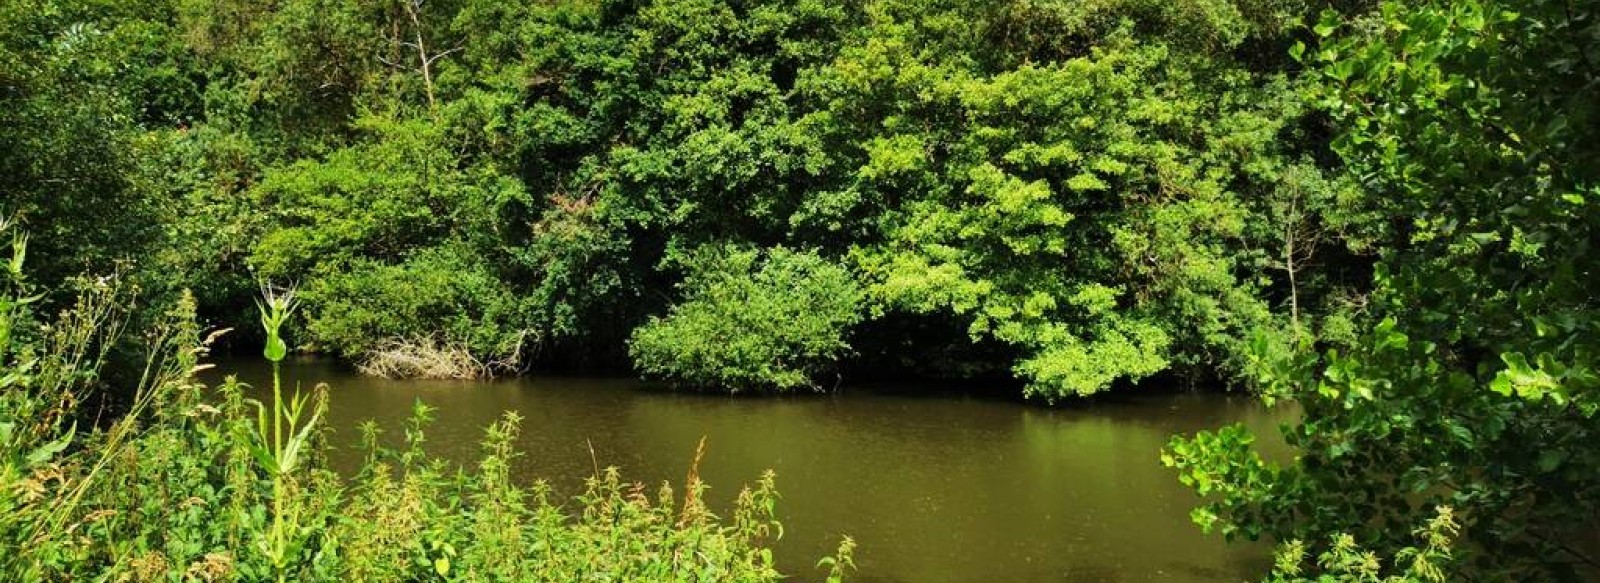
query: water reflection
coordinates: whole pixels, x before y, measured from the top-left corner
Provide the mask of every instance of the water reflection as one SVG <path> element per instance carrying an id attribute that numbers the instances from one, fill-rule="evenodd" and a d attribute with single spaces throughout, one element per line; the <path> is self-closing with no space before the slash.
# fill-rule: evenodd
<path id="1" fill-rule="evenodd" d="M 398 446 L 401 425 L 416 398 L 439 408 L 428 434 L 429 452 L 464 464 L 475 461 L 482 428 L 510 409 L 525 417 L 517 475 L 547 478 L 560 493 L 574 493 L 595 464 L 620 466 L 631 480 L 682 482 L 697 441 L 704 435 L 710 445 L 700 473 L 713 487 L 709 498 L 724 505 L 765 468 L 777 470 L 786 535 L 778 547 L 782 570 L 808 580 L 819 578 L 814 558 L 830 553 L 843 533 L 859 541 L 857 582 L 1063 581 L 1236 581 L 1257 578 L 1266 564 L 1263 549 L 1232 546 L 1200 534 L 1186 518 L 1195 500 L 1156 459 L 1169 436 L 1239 421 L 1265 433 L 1293 413 L 1265 410 L 1249 399 L 1212 395 L 1174 395 L 1121 398 L 1079 408 L 1049 409 L 990 399 L 954 396 L 925 397 L 858 389 L 835 395 L 770 398 L 738 398 L 650 391 L 627 379 L 532 378 L 484 383 L 379 380 L 359 377 L 325 362 L 297 361 L 285 368 L 288 377 L 308 387 L 324 381 L 334 386 L 330 419 L 338 441 L 353 446 L 334 453 L 333 462 L 346 470 L 359 462 L 355 426 L 372 418 L 389 430 L 384 440 Z M 267 370 L 258 364 L 225 362 L 220 366 L 262 386 Z"/>

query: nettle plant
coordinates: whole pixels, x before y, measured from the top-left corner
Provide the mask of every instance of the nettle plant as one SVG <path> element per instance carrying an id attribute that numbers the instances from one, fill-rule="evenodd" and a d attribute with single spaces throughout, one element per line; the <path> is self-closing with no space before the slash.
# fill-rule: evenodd
<path id="1" fill-rule="evenodd" d="M 111 346 L 122 342 L 131 299 L 115 278 L 86 282 L 77 300 L 47 327 L 32 313 L 38 299 L 21 273 L 27 238 L 18 235 L 0 281 L 0 469 L 0 542 L 10 551 L 0 556 L 0 580 L 29 582 L 74 580 L 299 581 L 547 581 L 610 580 L 769 582 L 781 580 L 770 545 L 783 533 L 776 516 L 776 479 L 770 471 L 732 500 L 726 519 L 715 514 L 698 475 L 698 454 L 680 495 L 666 483 L 652 493 L 644 484 L 625 482 L 616 468 L 597 470 L 580 494 L 564 502 L 542 481 L 519 485 L 511 473 L 522 420 L 511 412 L 487 429 L 477 472 L 458 468 L 423 450 L 433 409 L 418 402 L 399 450 L 380 447 L 375 422 L 362 431 L 366 462 L 349 478 L 332 471 L 326 462 L 328 390 L 285 390 L 282 363 L 290 351 L 283 333 L 297 310 L 294 290 L 264 286 L 258 312 L 267 340 L 262 353 L 274 369 L 270 403 L 245 397 L 254 390 L 231 376 L 213 389 L 196 379 L 209 343 L 195 323 L 193 297 L 185 295 L 148 332 L 144 365 L 123 414 L 99 425 L 79 404 L 96 391 L 117 389 L 102 372 Z M 853 542 L 846 538 L 837 554 L 818 563 L 828 581 L 838 581 L 852 565 Z"/>

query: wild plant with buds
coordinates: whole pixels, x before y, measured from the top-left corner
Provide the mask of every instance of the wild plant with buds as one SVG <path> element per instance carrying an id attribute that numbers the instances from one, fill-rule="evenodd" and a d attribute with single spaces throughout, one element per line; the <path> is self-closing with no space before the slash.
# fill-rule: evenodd
<path id="1" fill-rule="evenodd" d="M 299 510 L 290 507 L 289 483 L 303 453 L 308 450 L 312 431 L 325 411 L 323 401 L 318 400 L 306 422 L 301 424 L 310 399 L 297 388 L 287 401 L 283 397 L 280 366 L 288 351 L 287 344 L 283 337 L 283 327 L 298 305 L 294 287 L 278 288 L 264 282 L 261 286 L 262 299 L 257 302 L 261 323 L 267 338 L 262 354 L 272 366 L 273 398 L 270 426 L 266 416 L 266 406 L 258 401 L 250 401 L 258 410 L 256 441 L 251 447 L 252 454 L 273 478 L 273 517 L 268 532 L 258 540 L 258 548 L 272 563 L 280 583 L 285 581 L 288 567 L 299 553 L 302 540 L 298 523 Z"/>

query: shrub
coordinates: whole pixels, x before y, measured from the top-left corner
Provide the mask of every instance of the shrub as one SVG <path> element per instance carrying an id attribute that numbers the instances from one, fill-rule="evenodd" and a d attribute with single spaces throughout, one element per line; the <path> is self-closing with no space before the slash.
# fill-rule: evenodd
<path id="1" fill-rule="evenodd" d="M 353 357 L 370 359 L 379 351 L 391 351 L 400 343 L 421 341 L 462 348 L 477 360 L 506 360 L 514 357 L 527 333 L 516 296 L 463 244 L 424 249 L 399 264 L 390 265 L 368 260 L 354 261 L 347 270 L 309 281 L 304 293 L 309 309 L 307 328 L 312 341 L 332 352 Z"/>
<path id="2" fill-rule="evenodd" d="M 782 390 L 817 386 L 817 378 L 850 349 L 845 336 L 860 319 L 862 294 L 849 271 L 813 253 L 776 248 L 763 252 L 726 246 L 700 250 L 688 260 L 688 276 L 680 286 L 686 297 L 664 317 L 653 318 L 633 333 L 629 351 L 638 370 L 647 376 L 699 387 L 714 387 L 733 391 L 768 388 Z"/>
<path id="3" fill-rule="evenodd" d="M 643 484 L 624 482 L 615 468 L 596 472 L 570 507 L 557 500 L 543 482 L 520 486 L 510 476 L 521 419 L 511 412 L 488 428 L 477 472 L 462 471 L 429 456 L 421 447 L 432 410 L 418 402 L 399 450 L 380 448 L 375 424 L 363 428 L 366 464 L 349 480 L 328 467 L 325 386 L 308 395 L 282 393 L 275 366 L 271 403 L 243 398 L 243 386 L 231 377 L 213 393 L 194 378 L 205 350 L 188 295 L 152 333 L 146 370 L 129 411 L 99 427 L 71 422 L 95 417 L 75 410 L 97 368 L 96 348 L 118 335 L 123 307 L 112 281 L 87 291 L 78 304 L 47 331 L 24 308 L 32 297 L 14 269 L 0 275 L 0 398 L 0 549 L 0 579 L 11 581 L 678 581 L 778 582 L 770 544 L 782 531 L 775 517 L 776 484 L 771 471 L 737 495 L 726 520 L 711 513 L 697 472 L 698 454 L 681 494 L 664 484 L 651 497 Z M 264 355 L 275 363 L 287 352 L 278 333 L 294 312 L 294 293 L 269 293 L 261 314 L 268 342 Z M 831 582 L 851 563 L 849 539 L 824 562 Z"/>

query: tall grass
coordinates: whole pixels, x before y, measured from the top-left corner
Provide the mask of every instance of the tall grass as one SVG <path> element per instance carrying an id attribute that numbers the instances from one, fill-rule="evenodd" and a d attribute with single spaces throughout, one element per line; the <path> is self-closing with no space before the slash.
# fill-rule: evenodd
<path id="1" fill-rule="evenodd" d="M 775 516 L 775 478 L 770 471 L 739 493 L 726 520 L 707 506 L 696 460 L 681 496 L 667 483 L 653 489 L 623 480 L 616 468 L 597 470 L 580 495 L 559 501 L 544 482 L 519 483 L 511 476 L 522 419 L 512 412 L 484 430 L 481 459 L 471 472 L 431 457 L 423 447 L 432 409 L 418 402 L 399 449 L 380 448 L 376 424 L 362 428 L 366 464 L 350 479 L 328 467 L 327 388 L 285 391 L 276 365 L 287 351 L 281 332 L 293 313 L 293 295 L 275 291 L 262 298 L 262 318 L 268 340 L 263 356 L 275 364 L 271 404 L 245 398 L 246 386 L 231 376 L 214 388 L 196 380 L 208 342 L 193 321 L 193 299 L 183 298 L 145 338 L 145 363 L 125 414 L 99 422 L 78 404 L 104 384 L 98 378 L 109 348 L 126 339 L 127 297 L 114 278 L 88 284 L 74 306 L 45 326 L 34 312 L 38 299 L 21 270 L 27 241 L 17 236 L 0 294 L 0 546 L 0 581 L 777 581 L 780 577 L 769 545 L 783 532 Z M 837 581 L 851 561 L 849 540 L 838 555 L 819 562 L 822 576 Z"/>

